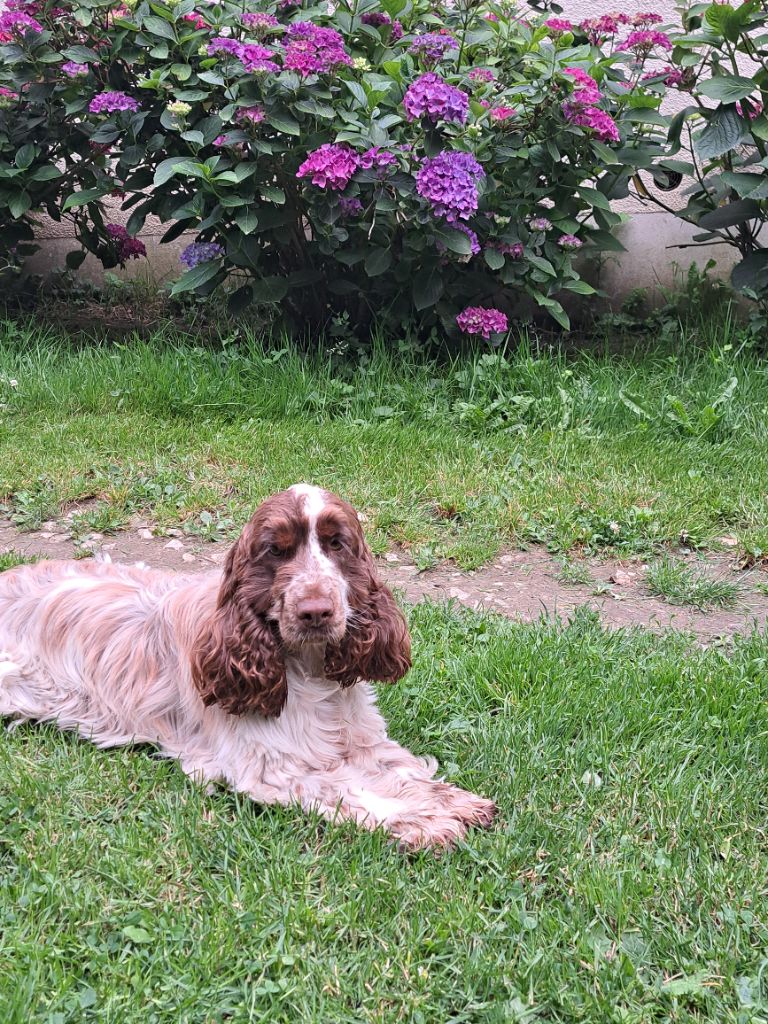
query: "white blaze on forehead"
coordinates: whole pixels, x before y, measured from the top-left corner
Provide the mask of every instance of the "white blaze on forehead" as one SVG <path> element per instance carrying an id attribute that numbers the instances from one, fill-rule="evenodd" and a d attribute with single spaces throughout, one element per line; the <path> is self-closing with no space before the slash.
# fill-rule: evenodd
<path id="1" fill-rule="evenodd" d="M 313 485 L 302 483 L 289 488 L 292 492 L 303 499 L 304 511 L 307 517 L 309 530 L 309 547 L 312 565 L 324 575 L 337 575 L 332 561 L 322 552 L 317 533 L 317 521 L 319 516 L 326 504 L 324 493 L 322 489 Z"/>

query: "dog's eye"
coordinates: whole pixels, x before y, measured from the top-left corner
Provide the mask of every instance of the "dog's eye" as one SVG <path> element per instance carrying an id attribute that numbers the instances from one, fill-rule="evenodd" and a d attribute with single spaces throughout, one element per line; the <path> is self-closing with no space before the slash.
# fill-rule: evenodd
<path id="1" fill-rule="evenodd" d="M 328 544 L 329 548 L 335 551 L 341 550 L 343 546 L 342 539 L 338 536 L 334 536 L 329 539 Z"/>
<path id="2" fill-rule="evenodd" d="M 274 557 L 284 557 L 287 553 L 286 549 L 283 548 L 276 544 L 271 544 L 268 550 L 270 555 Z"/>

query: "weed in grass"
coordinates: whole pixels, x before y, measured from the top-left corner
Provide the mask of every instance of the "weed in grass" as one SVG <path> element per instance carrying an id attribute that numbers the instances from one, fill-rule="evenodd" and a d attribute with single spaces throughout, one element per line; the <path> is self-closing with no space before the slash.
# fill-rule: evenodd
<path id="1" fill-rule="evenodd" d="M 558 564 L 559 567 L 557 577 L 558 581 L 564 584 L 576 586 L 581 585 L 585 586 L 593 583 L 593 578 L 587 564 L 582 561 L 576 561 L 566 558 L 562 558 Z"/>
<path id="2" fill-rule="evenodd" d="M 184 521 L 184 530 L 187 534 L 198 537 L 210 542 L 219 542 L 233 537 L 237 531 L 236 524 L 232 518 L 221 514 L 218 510 L 214 511 L 203 510 L 192 519 Z"/>
<path id="3" fill-rule="evenodd" d="M 19 565 L 34 563 L 37 559 L 33 556 L 28 556 L 12 549 L 0 552 L 0 573 Z"/>
<path id="4" fill-rule="evenodd" d="M 70 521 L 70 527 L 73 534 L 77 539 L 90 532 L 96 532 L 109 535 L 118 531 L 126 525 L 129 519 L 129 515 L 126 509 L 119 504 L 115 505 L 100 501 L 96 507 L 85 512 L 73 515 Z"/>
<path id="5" fill-rule="evenodd" d="M 697 573 L 689 566 L 681 562 L 666 558 L 653 565 L 649 566 L 646 575 L 646 583 L 650 592 L 673 604 L 690 605 L 701 609 L 714 606 L 729 607 L 735 603 L 741 590 L 739 584 L 729 580 L 709 577 L 701 573 Z"/>

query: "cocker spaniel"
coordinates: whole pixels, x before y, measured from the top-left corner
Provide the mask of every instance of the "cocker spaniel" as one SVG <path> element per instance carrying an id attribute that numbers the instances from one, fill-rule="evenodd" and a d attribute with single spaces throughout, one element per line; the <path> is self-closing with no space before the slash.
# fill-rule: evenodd
<path id="1" fill-rule="evenodd" d="M 469 825 L 489 826 L 496 812 L 493 802 L 436 779 L 436 760 L 417 757 L 389 738 L 369 681 L 394 682 L 410 668 L 410 638 L 405 620 L 387 587 L 380 582 L 354 508 L 318 487 L 299 484 L 264 501 L 229 552 L 223 572 L 190 576 L 104 562 L 52 561 L 14 568 L 0 575 L 0 716 L 53 722 L 104 747 L 146 742 L 179 761 L 184 771 L 201 783 L 223 782 L 261 803 L 299 804 L 332 820 L 350 819 L 367 828 L 383 827 L 407 847 L 447 846 L 464 836 Z"/>

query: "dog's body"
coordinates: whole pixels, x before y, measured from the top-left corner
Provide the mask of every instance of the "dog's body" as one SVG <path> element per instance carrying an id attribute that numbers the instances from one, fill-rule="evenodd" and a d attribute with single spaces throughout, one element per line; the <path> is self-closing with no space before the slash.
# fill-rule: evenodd
<path id="1" fill-rule="evenodd" d="M 372 828 L 381 825 L 410 846 L 451 844 L 473 824 L 489 824 L 495 811 L 492 802 L 434 779 L 436 765 L 433 759 L 416 757 L 389 739 L 368 679 L 394 680 L 410 666 L 407 628 L 388 591 L 378 582 L 356 518 L 350 507 L 322 491 L 302 485 L 264 503 L 231 551 L 224 572 L 189 577 L 109 563 L 49 562 L 15 568 L 0 576 L 0 716 L 53 722 L 105 747 L 137 742 L 153 743 L 199 782 L 223 782 L 263 803 L 299 803 L 332 819 L 348 818 Z"/>

